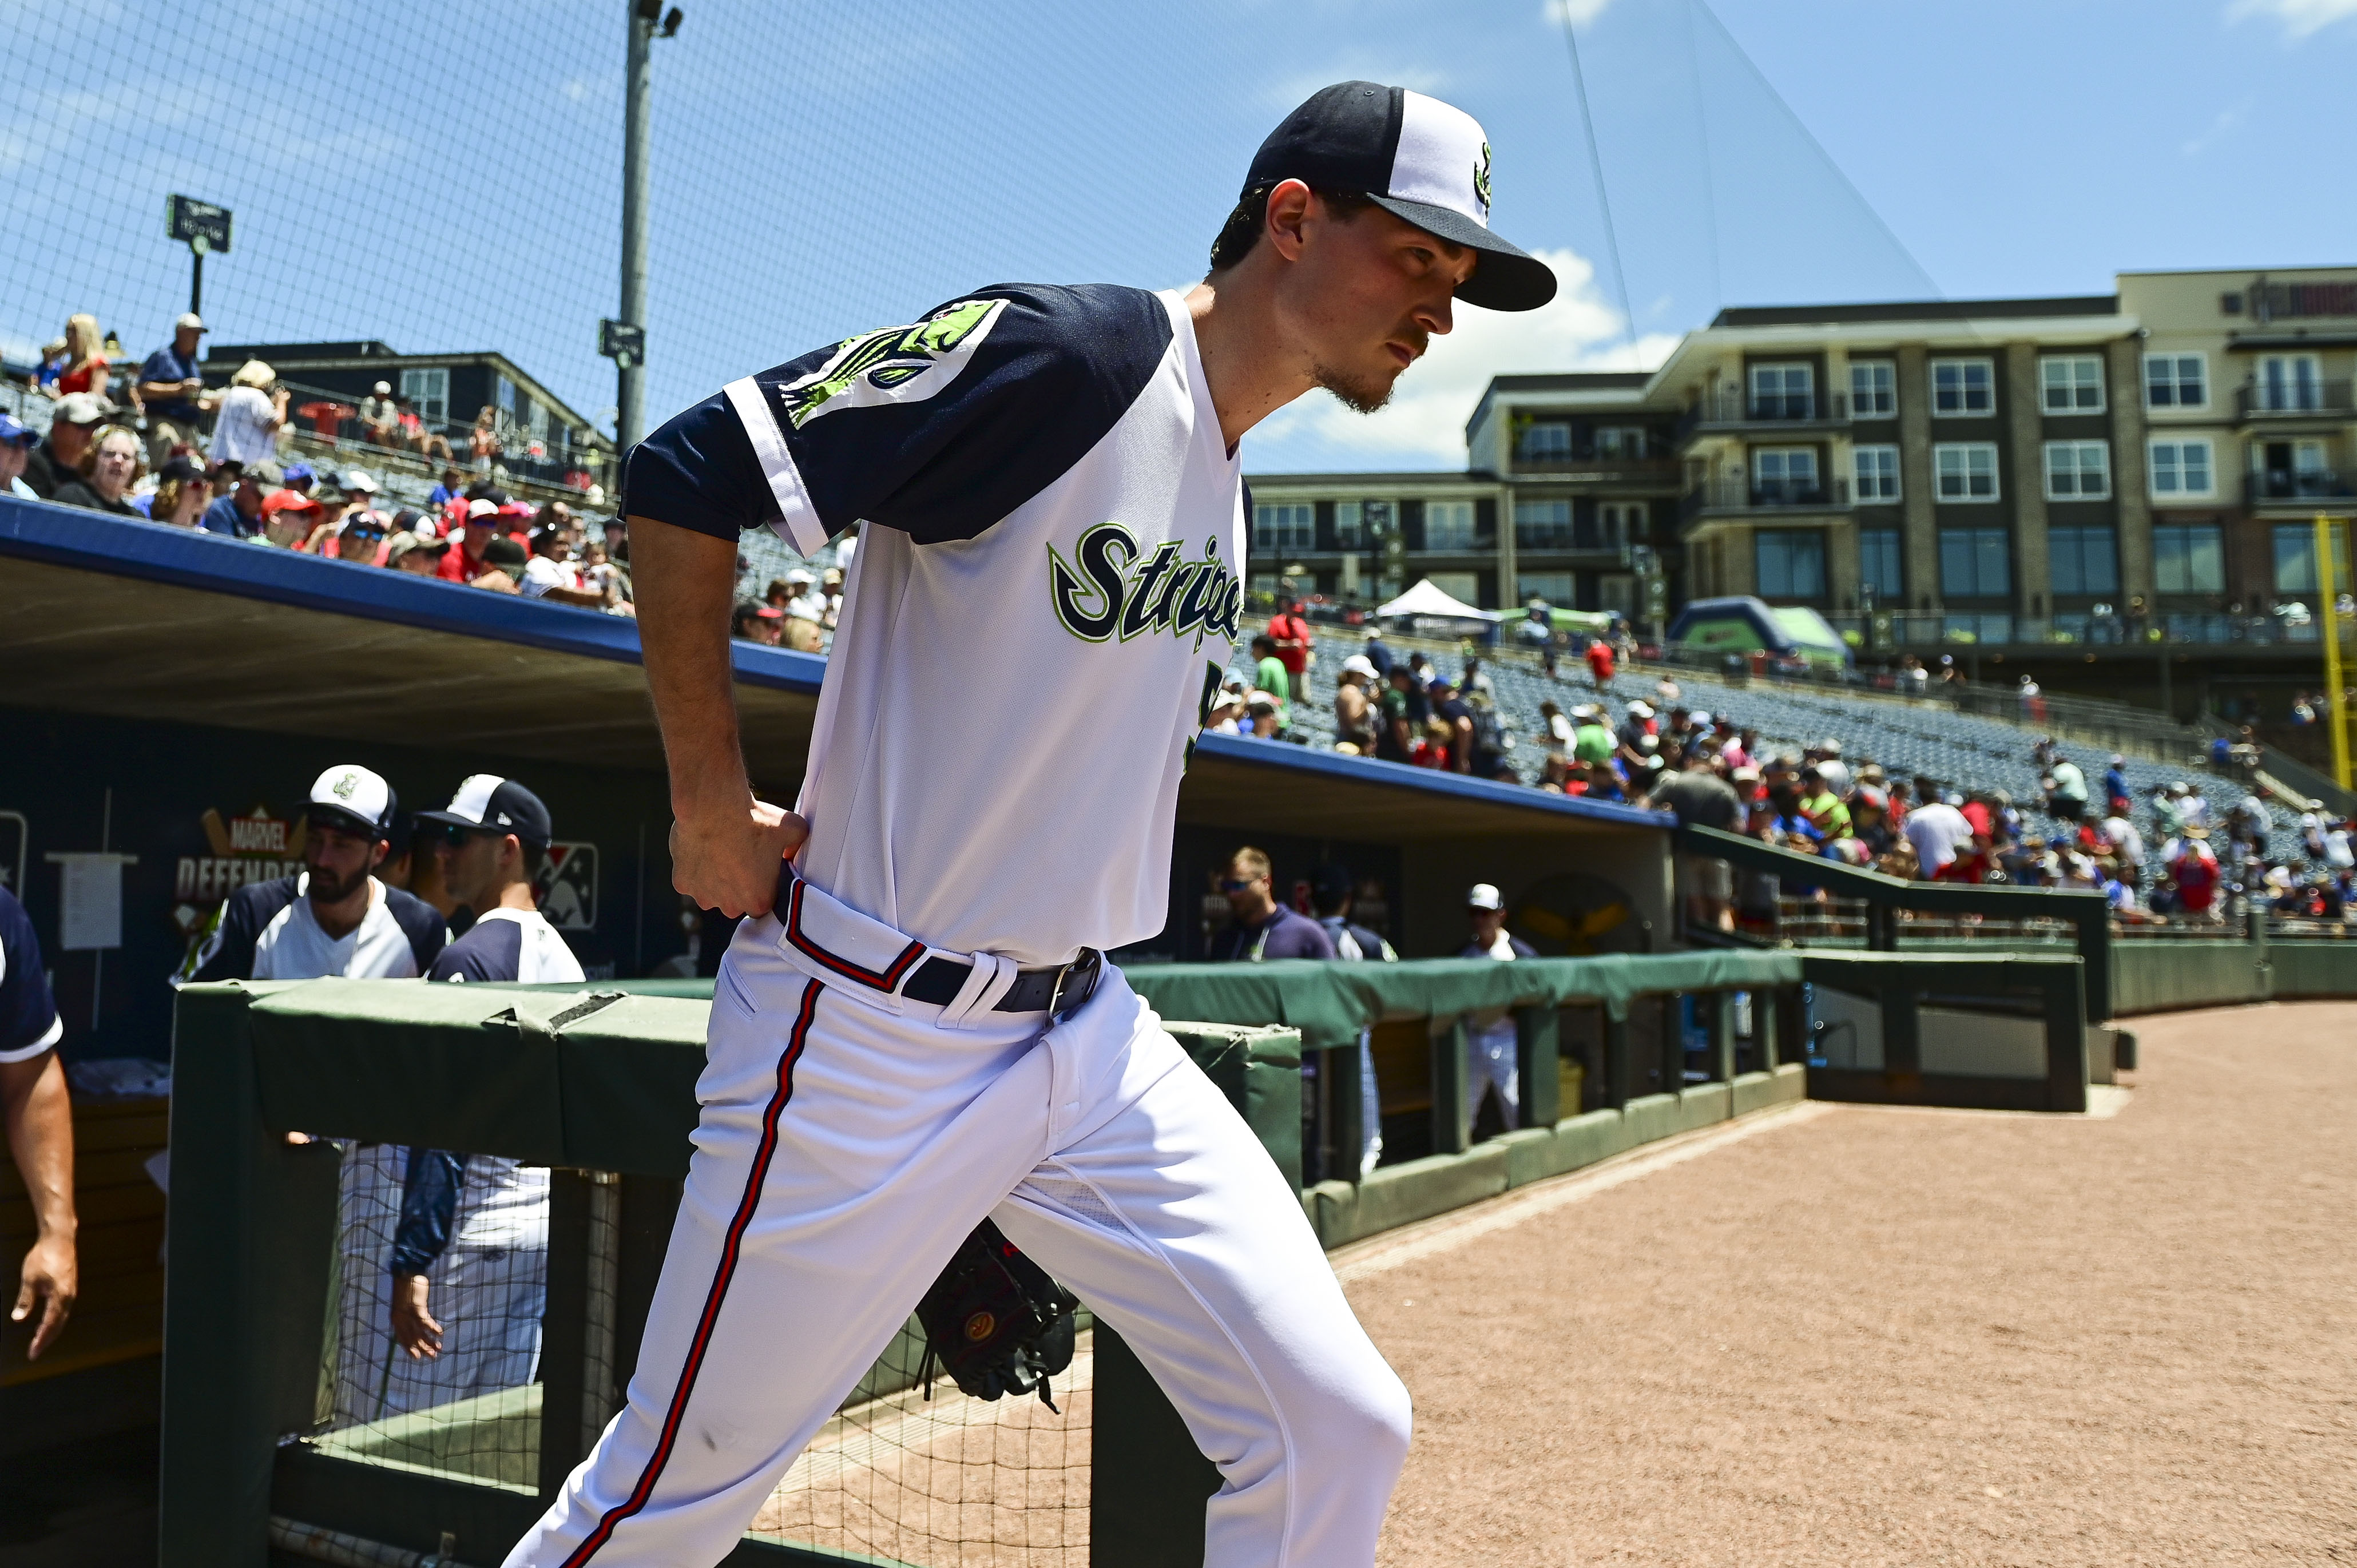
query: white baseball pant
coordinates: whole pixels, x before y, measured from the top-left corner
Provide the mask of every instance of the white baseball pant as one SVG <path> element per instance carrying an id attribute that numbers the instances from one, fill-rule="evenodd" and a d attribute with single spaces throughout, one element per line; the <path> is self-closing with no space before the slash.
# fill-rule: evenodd
<path id="1" fill-rule="evenodd" d="M 1206 1563 L 1216 1568 L 1340 1568 L 1369 1563 L 1409 1438 L 1409 1396 L 1355 1319 L 1289 1186 L 1242 1120 L 1110 966 L 1086 1005 L 1051 1028 L 1045 1015 L 992 1012 L 1016 973 L 1006 960 L 931 950 L 801 884 L 788 908 L 741 926 L 717 978 L 692 1165 L 625 1408 L 507 1561 L 511 1568 L 669 1568 L 717 1562 L 899 1328 L 957 1245 L 985 1217 L 1076 1293 L 1137 1352 L 1224 1479 L 1206 1509 Z M 957 998 L 939 1008 L 896 993 L 908 973 L 934 953 L 975 965 Z"/>

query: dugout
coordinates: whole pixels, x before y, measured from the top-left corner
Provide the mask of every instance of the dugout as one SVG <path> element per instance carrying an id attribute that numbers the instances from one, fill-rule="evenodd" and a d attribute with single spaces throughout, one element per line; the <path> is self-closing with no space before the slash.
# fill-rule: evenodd
<path id="1" fill-rule="evenodd" d="M 548 908 L 592 978 L 637 978 L 716 957 L 669 885 L 667 798 L 634 626 L 629 619 L 0 496 L 0 877 L 31 909 L 69 1025 L 70 1058 L 167 1055 L 170 976 L 226 892 L 298 861 L 297 814 L 309 780 L 332 762 L 359 761 L 386 775 L 407 811 L 439 805 L 469 772 L 518 776 L 549 801 L 558 832 Z M 1669 833 L 1658 814 L 1240 737 L 1210 736 L 1198 746 L 1182 790 L 1168 928 L 1122 955 L 1130 961 L 1195 961 L 1227 914 L 1212 879 L 1240 843 L 1270 852 L 1284 896 L 1329 860 L 1349 865 L 1364 889 L 1360 917 L 1411 956 L 1446 955 L 1464 940 L 1463 896 L 1474 881 L 1499 884 L 1525 931 L 1548 953 L 1651 950 L 1669 933 Z M 741 643 L 733 648 L 738 702 L 756 785 L 774 799 L 793 797 L 824 667 L 820 658 Z"/>

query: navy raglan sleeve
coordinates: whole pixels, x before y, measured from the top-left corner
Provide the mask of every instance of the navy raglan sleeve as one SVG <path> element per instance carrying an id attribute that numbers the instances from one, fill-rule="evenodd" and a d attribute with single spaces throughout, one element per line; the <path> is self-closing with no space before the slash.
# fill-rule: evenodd
<path id="1" fill-rule="evenodd" d="M 1153 293 L 1112 285 L 989 287 L 940 306 L 914 324 L 866 333 L 737 382 L 672 420 L 631 451 L 624 474 L 625 511 L 731 540 L 747 528 L 768 525 L 805 555 L 860 520 L 905 532 L 920 544 L 974 538 L 1063 474 L 1117 423 L 1152 376 L 1172 339 L 1168 310 Z"/>
<path id="2" fill-rule="evenodd" d="M 517 980 L 521 964 L 522 929 L 512 920 L 500 919 L 477 921 L 467 935 L 444 949 L 426 972 L 430 981 L 488 983 Z"/>
<path id="3" fill-rule="evenodd" d="M 454 1224 L 463 1175 L 464 1156 L 450 1152 L 414 1147 L 408 1150 L 401 1210 L 389 1261 L 389 1272 L 396 1276 L 424 1274 L 447 1248 Z"/>
<path id="4" fill-rule="evenodd" d="M 62 1036 L 62 1027 L 42 964 L 38 942 L 28 915 L 12 893 L 0 886 L 0 1063 L 29 1060 L 57 1045 Z"/>
<path id="5" fill-rule="evenodd" d="M 386 888 L 387 908 L 409 941 L 419 974 L 429 974 L 450 940 L 447 923 L 439 912 L 423 899 L 400 888 Z"/>
<path id="6" fill-rule="evenodd" d="M 204 940 L 181 980 L 186 983 L 252 979 L 259 935 L 294 898 L 298 880 L 289 877 L 243 886 L 229 895 L 218 915 L 213 930 Z"/>

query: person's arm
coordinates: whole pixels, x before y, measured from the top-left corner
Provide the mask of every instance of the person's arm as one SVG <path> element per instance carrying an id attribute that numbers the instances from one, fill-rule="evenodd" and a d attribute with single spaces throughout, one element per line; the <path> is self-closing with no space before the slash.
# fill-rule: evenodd
<path id="1" fill-rule="evenodd" d="M 57 1051 L 51 1048 L 26 1060 L 0 1062 L 0 1121 L 32 1207 L 37 1234 L 21 1264 L 19 1286 L 10 1315 L 18 1323 L 38 1315 L 27 1359 L 38 1359 L 55 1340 L 69 1317 L 77 1295 L 76 1220 L 72 1192 L 73 1138 L 66 1081 Z"/>
<path id="2" fill-rule="evenodd" d="M 704 907 L 732 916 L 765 914 L 772 908 L 781 861 L 792 855 L 808 834 L 802 819 L 754 798 L 745 767 L 731 682 L 728 621 L 735 594 L 736 542 L 632 515 L 632 565 L 645 671 L 664 746 L 674 818 L 670 842 L 674 888 Z"/>

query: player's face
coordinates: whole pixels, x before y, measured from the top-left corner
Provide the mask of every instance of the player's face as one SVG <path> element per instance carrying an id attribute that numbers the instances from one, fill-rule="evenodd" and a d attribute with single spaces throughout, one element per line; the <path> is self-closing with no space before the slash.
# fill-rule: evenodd
<path id="1" fill-rule="evenodd" d="M 322 903 L 336 903 L 349 897 L 360 890 L 388 846 L 370 834 L 313 820 L 306 839 L 306 864 L 310 876 L 308 897 Z"/>
<path id="2" fill-rule="evenodd" d="M 494 886 L 500 867 L 500 851 L 505 841 L 505 836 L 482 832 L 456 832 L 444 837 L 436 845 L 436 854 L 442 871 L 443 885 L 449 897 L 479 911 L 486 908 L 486 897 Z"/>
<path id="3" fill-rule="evenodd" d="M 1454 291 L 1473 274 L 1476 253 L 1420 230 L 1380 208 L 1371 208 L 1346 220 L 1336 219 L 1314 198 L 1305 221 L 1298 265 L 1291 269 L 1288 294 L 1312 360 L 1313 379 L 1349 406 L 1369 413 L 1387 403 L 1398 376 L 1426 351 L 1431 336 L 1451 331 Z"/>

